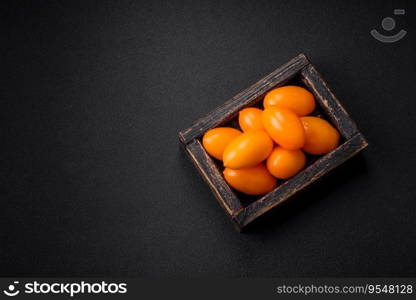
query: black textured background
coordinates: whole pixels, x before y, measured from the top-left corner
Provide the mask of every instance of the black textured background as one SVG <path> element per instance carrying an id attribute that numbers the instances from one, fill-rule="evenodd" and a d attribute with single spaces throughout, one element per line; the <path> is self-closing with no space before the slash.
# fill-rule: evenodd
<path id="1" fill-rule="evenodd" d="M 416 276 L 416 209 L 415 176 L 416 163 L 415 34 L 415 1 L 276 1 L 11 1 L 1 1 L 1 96 L 1 125 L 0 276 L 127 276 L 180 277 L 220 276 Z M 244 235 L 237 233 L 179 146 L 177 132 L 301 52 L 309 56 L 348 110 L 370 143 L 369 148 L 281 209 L 256 222 Z M 397 27 L 408 30 L 407 37 L 395 44 L 381 44 L 368 34 L 373 27 L 382 32 L 380 22 L 384 16 L 393 16 L 393 8 L 406 8 L 406 16 L 396 17 Z"/>

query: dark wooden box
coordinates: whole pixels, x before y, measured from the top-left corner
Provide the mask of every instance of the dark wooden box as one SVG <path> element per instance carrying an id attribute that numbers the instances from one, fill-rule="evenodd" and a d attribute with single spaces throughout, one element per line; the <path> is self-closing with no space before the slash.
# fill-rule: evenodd
<path id="1" fill-rule="evenodd" d="M 368 145 L 366 139 L 359 131 L 356 125 L 324 80 L 304 54 L 300 54 L 296 57 L 266 76 L 250 87 L 235 96 L 196 122 L 190 127 L 179 132 L 179 138 L 191 160 L 202 176 L 227 214 L 240 230 L 258 217 L 287 200 L 298 192 L 312 183 L 359 152 Z M 228 123 L 235 118 L 241 109 L 255 105 L 262 100 L 265 93 L 274 88 L 284 85 L 295 78 L 305 85 L 314 95 L 323 117 L 329 120 L 339 131 L 342 137 L 342 141 L 336 149 L 329 153 L 319 157 L 311 163 L 302 171 L 292 178 L 283 182 L 273 191 L 245 205 L 238 193 L 234 192 L 225 181 L 218 165 L 207 153 L 202 146 L 201 138 L 207 130 Z"/>

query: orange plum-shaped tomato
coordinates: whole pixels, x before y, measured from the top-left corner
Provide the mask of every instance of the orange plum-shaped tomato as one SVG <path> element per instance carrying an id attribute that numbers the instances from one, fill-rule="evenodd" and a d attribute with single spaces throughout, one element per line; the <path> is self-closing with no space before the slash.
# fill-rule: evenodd
<path id="1" fill-rule="evenodd" d="M 239 130 L 229 127 L 219 127 L 207 131 L 204 135 L 202 140 L 203 146 L 208 153 L 215 158 L 222 161 L 223 153 L 228 144 L 237 137 L 242 134 Z"/>
<path id="2" fill-rule="evenodd" d="M 291 150 L 295 150 L 299 149 L 303 147 L 305 142 L 305 135 L 303 127 L 301 122 L 299 118 L 295 113 L 290 110 L 284 108 L 276 107 L 269 107 L 264 110 L 262 116 L 263 124 L 265 129 L 275 142 L 284 148 Z"/>
<path id="3" fill-rule="evenodd" d="M 234 170 L 229 168 L 225 168 L 223 172 L 225 180 L 230 186 L 239 191 L 246 194 L 251 195 L 258 195 L 265 194 L 271 191 L 277 187 L 277 180 L 269 173 L 267 169 L 263 163 L 262 163 L 253 167 L 248 167 L 237 170 Z"/>
<path id="4" fill-rule="evenodd" d="M 304 151 L 310 154 L 315 154 L 315 155 L 328 153 L 333 150 L 338 146 L 339 142 L 340 136 L 338 132 L 330 123 L 323 119 L 316 117 L 307 116 L 309 117 L 302 117 L 301 120 L 303 124 L 306 139 L 305 144 L 303 148 Z"/>
<path id="5" fill-rule="evenodd" d="M 262 116 L 262 110 L 257 108 L 251 107 L 243 109 L 239 112 L 239 116 L 238 119 L 240 127 L 244 132 L 246 132 L 250 130 L 261 130 L 263 129 Z"/>
<path id="6" fill-rule="evenodd" d="M 267 158 L 271 152 L 273 148 L 273 141 L 265 131 L 260 130 L 258 131 L 249 131 L 242 134 L 233 140 L 226 148 L 223 155 L 223 160 L 224 166 L 234 169 L 239 169 L 254 166 L 258 164 Z"/>
<path id="7" fill-rule="evenodd" d="M 286 108 L 291 110 L 299 116 L 304 116 L 310 114 L 315 108 L 315 102 L 313 94 L 307 90 L 301 87 L 295 86 L 284 86 L 272 90 L 267 93 L 264 99 L 263 103 L 265 108 L 274 107 L 272 106 Z"/>
<path id="8" fill-rule="evenodd" d="M 300 150 L 288 150 L 281 147 L 277 145 L 267 160 L 267 168 L 270 173 L 277 178 L 282 179 L 287 179 L 293 176 L 297 173 L 304 168 L 306 162 L 306 158 L 304 153 Z"/>

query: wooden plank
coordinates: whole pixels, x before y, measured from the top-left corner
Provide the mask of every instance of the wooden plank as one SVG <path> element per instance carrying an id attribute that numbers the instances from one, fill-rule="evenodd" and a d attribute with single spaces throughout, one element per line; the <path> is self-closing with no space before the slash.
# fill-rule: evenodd
<path id="1" fill-rule="evenodd" d="M 251 105 L 258 101 L 262 95 L 270 89 L 277 86 L 282 85 L 292 78 L 304 67 L 310 63 L 304 54 L 301 54 L 277 69 L 250 87 L 235 96 L 214 110 L 204 117 L 195 122 L 190 128 L 183 130 L 179 133 L 180 140 L 186 145 L 194 139 L 199 137 L 208 130 L 221 124 L 226 122 L 231 119 L 243 108 Z"/>
<path id="2" fill-rule="evenodd" d="M 314 95 L 316 99 L 328 115 L 328 116 L 340 132 L 342 136 L 347 139 L 351 137 L 357 133 L 358 129 L 356 125 L 340 102 L 328 86 L 328 85 L 319 73 L 311 63 L 301 71 L 302 80 L 309 89 Z"/>
<path id="3" fill-rule="evenodd" d="M 213 193 L 220 204 L 226 211 L 230 216 L 234 215 L 237 212 L 243 208 L 239 200 L 226 182 L 212 159 L 206 152 L 203 148 L 199 140 L 195 138 L 192 142 L 185 146 L 187 153 L 207 184 L 208 184 Z"/>
<path id="4" fill-rule="evenodd" d="M 241 228 L 245 226 L 261 215 L 284 202 L 301 190 L 315 181 L 356 154 L 368 145 L 364 137 L 359 132 L 350 139 L 345 142 L 333 151 L 325 155 L 310 166 L 289 180 L 285 182 L 275 190 L 246 207 L 234 216 L 233 221 Z"/>

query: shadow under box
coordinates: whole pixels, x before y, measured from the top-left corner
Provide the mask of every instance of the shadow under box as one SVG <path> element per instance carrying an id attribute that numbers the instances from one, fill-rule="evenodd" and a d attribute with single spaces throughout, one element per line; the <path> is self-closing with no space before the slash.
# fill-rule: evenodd
<path id="1" fill-rule="evenodd" d="M 209 186 L 220 204 L 236 226 L 239 231 L 257 218 L 273 208 L 281 205 L 296 194 L 365 148 L 368 144 L 356 125 L 320 75 L 304 54 L 300 54 L 289 62 L 272 72 L 250 87 L 215 109 L 207 115 L 197 121 L 187 129 L 180 131 L 179 137 L 189 157 L 205 181 Z M 238 128 L 238 112 L 242 109 L 248 107 L 257 107 L 262 108 L 262 101 L 264 96 L 270 89 L 286 85 L 295 85 L 304 87 L 313 93 L 317 104 L 315 110 L 311 115 L 318 116 L 325 119 L 337 128 L 341 136 L 340 145 L 328 154 L 317 156 L 308 154 L 305 168 L 293 177 L 287 180 L 280 180 L 277 188 L 266 195 L 260 196 L 249 196 L 234 190 L 226 183 L 222 175 L 223 167 L 221 162 L 209 156 L 202 146 L 201 138 L 207 130 L 220 126 L 226 126 Z"/>

